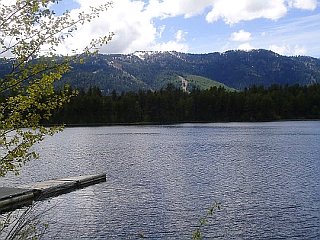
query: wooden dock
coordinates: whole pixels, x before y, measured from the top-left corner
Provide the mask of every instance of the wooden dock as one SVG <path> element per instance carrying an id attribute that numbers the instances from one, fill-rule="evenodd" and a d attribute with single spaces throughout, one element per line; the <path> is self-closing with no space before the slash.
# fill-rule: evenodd
<path id="1" fill-rule="evenodd" d="M 101 174 L 97 175 L 91 175 L 58 179 L 52 180 L 20 186 L 16 188 L 0 187 L 0 213 L 6 211 L 32 203 L 34 201 L 40 200 L 76 190 L 77 189 L 89 186 L 98 183 L 106 181 L 106 174 Z"/>

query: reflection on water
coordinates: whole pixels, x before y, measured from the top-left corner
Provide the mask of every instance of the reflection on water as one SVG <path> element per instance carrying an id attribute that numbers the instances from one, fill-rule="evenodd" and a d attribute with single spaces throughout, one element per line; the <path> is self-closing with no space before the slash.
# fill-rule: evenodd
<path id="1" fill-rule="evenodd" d="M 2 181 L 1 185 L 10 185 L 85 174 L 107 172 L 107 182 L 96 185 L 54 198 L 43 204 L 56 206 L 43 219 L 51 223 L 47 239 L 138 239 L 142 234 L 148 239 L 190 239 L 199 219 L 215 200 L 222 204 L 222 210 L 217 213 L 205 228 L 205 237 L 220 239 L 320 239 L 320 122 L 282 122 L 277 123 L 186 124 L 169 126 L 150 126 L 70 128 L 37 146 L 37 150 L 41 152 L 41 160 L 28 163 L 19 177 L 8 177 Z"/>

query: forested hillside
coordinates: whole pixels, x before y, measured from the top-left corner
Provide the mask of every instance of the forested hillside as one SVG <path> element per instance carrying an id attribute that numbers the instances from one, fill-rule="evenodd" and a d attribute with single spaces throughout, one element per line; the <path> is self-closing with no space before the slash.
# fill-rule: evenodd
<path id="1" fill-rule="evenodd" d="M 222 86 L 226 88 L 241 90 L 254 85 L 267 87 L 275 84 L 284 86 L 297 84 L 302 85 L 308 85 L 316 83 L 320 83 L 320 60 L 315 58 L 298 56 L 294 57 L 282 56 L 270 51 L 264 50 L 254 50 L 250 51 L 228 51 L 224 53 L 192 54 L 173 52 L 138 52 L 126 55 L 122 54 L 101 55 L 97 55 L 86 58 L 84 63 L 73 64 L 71 70 L 68 74 L 64 75 L 58 86 L 68 83 L 74 88 L 87 90 L 91 87 L 99 87 L 104 95 L 108 95 L 115 89 L 118 93 L 132 91 L 136 92 L 140 90 L 158 90 L 164 87 L 169 83 L 173 84 L 179 88 L 182 84 L 181 79 L 185 79 L 188 83 L 187 90 L 190 91 L 194 88 L 198 88 L 204 90 L 216 86 Z M 1 60 L 0 76 L 10 72 L 11 66 L 10 61 Z"/>
<path id="2" fill-rule="evenodd" d="M 190 54 L 174 52 L 138 52 L 134 54 L 124 55 L 98 55 L 87 60 L 85 64 L 81 64 L 75 65 L 72 71 L 64 77 L 63 82 L 68 82 L 74 87 L 87 89 L 91 86 L 96 86 L 100 88 L 104 94 L 110 94 L 114 89 L 118 92 L 126 91 L 149 90 L 158 90 L 171 83 L 178 87 L 182 83 L 176 80 L 182 77 L 194 76 L 195 81 L 189 83 L 189 90 L 195 87 L 202 89 L 207 89 L 213 86 L 196 80 L 204 79 L 218 83 L 228 87 L 240 90 L 255 85 L 268 87 L 274 84 L 283 85 L 292 85 L 296 84 L 307 85 L 320 82 L 320 60 L 315 58 L 298 56 L 294 57 L 281 56 L 270 51 L 262 50 L 247 51 L 230 51 L 223 53 L 197 54 Z"/>
<path id="3" fill-rule="evenodd" d="M 87 92 L 82 91 L 67 105 L 53 117 L 51 123 L 78 124 L 103 124 L 126 123 L 165 123 L 198 122 L 237 121 L 265 121 L 291 119 L 320 119 L 320 84 L 309 86 L 284 86 L 274 85 L 268 88 L 258 87 L 254 87 L 240 91 L 228 91 L 223 88 L 214 87 L 207 90 L 195 90 L 190 93 L 187 93 L 170 85 L 166 88 L 159 91 L 142 91 L 135 93 L 130 92 L 121 94 L 114 92 L 109 96 L 103 96 L 101 92 L 98 88 L 90 88 Z"/>

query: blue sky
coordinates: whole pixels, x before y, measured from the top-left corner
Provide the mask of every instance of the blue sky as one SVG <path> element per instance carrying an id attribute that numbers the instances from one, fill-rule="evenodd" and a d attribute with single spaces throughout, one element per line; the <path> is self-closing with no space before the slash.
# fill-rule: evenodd
<path id="1" fill-rule="evenodd" d="M 66 52 L 75 47 L 79 48 L 87 41 L 93 37 L 105 35 L 110 31 L 115 33 L 114 39 L 100 50 L 104 53 L 131 53 L 135 51 L 160 50 L 171 50 L 194 53 L 222 52 L 237 49 L 246 50 L 262 48 L 272 50 L 283 55 L 307 55 L 320 58 L 320 13 L 318 0 L 143 0 L 113 0 L 113 6 L 97 20 L 80 28 L 78 32 L 74 35 L 74 39 L 70 39 L 60 51 Z M 75 13 L 80 10 L 85 10 L 90 5 L 106 4 L 107 0 L 97 0 L 93 1 L 83 0 L 63 0 L 54 8 L 59 15 L 63 10 L 68 9 Z"/>

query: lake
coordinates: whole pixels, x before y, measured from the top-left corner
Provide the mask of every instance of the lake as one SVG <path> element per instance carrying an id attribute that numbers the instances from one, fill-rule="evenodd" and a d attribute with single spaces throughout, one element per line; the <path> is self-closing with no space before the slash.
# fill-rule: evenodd
<path id="1" fill-rule="evenodd" d="M 128 126 L 69 128 L 36 146 L 41 155 L 41 159 L 27 163 L 18 177 L 9 176 L 1 180 L 1 186 L 14 186 L 18 184 L 86 174 L 106 173 L 108 181 L 56 197 L 42 203 L 39 208 L 52 208 L 42 217 L 42 221 L 49 223 L 49 230 L 44 239 L 136 239 L 143 235 L 146 239 L 191 239 L 192 233 L 199 225 L 199 220 L 205 215 L 208 208 L 215 202 L 221 203 L 221 209 L 208 219 L 208 223 L 201 229 L 206 239 L 320 239 L 320 122 L 304 122 L 238 123 L 203 124 L 187 124 L 163 126 Z"/>

